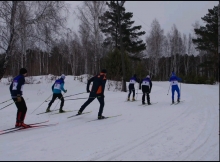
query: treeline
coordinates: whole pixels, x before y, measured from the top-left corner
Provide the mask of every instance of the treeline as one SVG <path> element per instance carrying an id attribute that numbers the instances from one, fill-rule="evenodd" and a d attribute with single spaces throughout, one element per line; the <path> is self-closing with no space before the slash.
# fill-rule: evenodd
<path id="1" fill-rule="evenodd" d="M 58 52 L 59 50 L 58 48 L 54 48 L 54 53 L 48 53 L 40 51 L 30 50 L 27 51 L 27 63 L 28 75 L 33 76 L 53 74 L 58 76 L 63 73 L 67 75 L 79 75 L 84 74 L 84 66 L 75 66 L 74 69 L 75 73 L 73 74 L 71 66 L 68 62 L 68 58 L 63 56 L 63 54 Z M 211 63 L 204 64 L 203 61 L 208 59 L 209 55 L 205 54 L 202 56 L 198 56 L 190 55 L 184 54 L 186 55 L 176 55 L 177 59 L 179 63 L 177 68 L 178 76 L 182 78 L 184 83 L 207 84 L 214 84 L 215 80 L 214 67 L 209 65 Z M 140 61 L 135 61 L 130 58 L 127 54 L 125 58 L 126 76 L 127 81 L 135 72 L 140 79 L 146 77 L 149 73 L 154 81 L 166 81 L 170 78 L 170 73 L 173 69 L 171 65 L 174 57 L 164 57 L 160 58 L 158 63 L 159 65 L 158 73 L 159 74 L 155 75 L 149 71 L 151 65 L 152 59 L 150 58 L 145 58 Z M 122 69 L 120 56 L 116 51 L 106 55 L 106 57 L 101 58 L 101 68 L 108 68 L 108 78 L 112 80 L 121 81 L 122 77 Z M 18 73 L 20 67 L 15 58 L 11 58 L 9 62 L 10 65 L 5 73 L 5 77 L 10 76 L 16 76 Z M 84 65 L 85 61 L 82 56 L 78 56 L 80 58 L 78 64 Z M 0 55 L 2 60 L 5 55 Z M 94 75 L 97 73 L 89 73 Z"/>
<path id="2" fill-rule="evenodd" d="M 66 17 L 61 14 L 67 10 L 66 2 L 62 1 L 1 1 L 0 16 L 0 21 L 5 23 L 0 23 L 0 78 L 10 76 L 16 76 L 20 68 L 24 67 L 28 69 L 28 75 L 33 76 L 52 74 L 59 75 L 63 73 L 67 75 L 77 75 L 86 74 L 95 75 L 103 68 L 107 69 L 109 79 L 119 81 L 128 81 L 131 76 L 136 73 L 139 79 L 151 74 L 152 79 L 156 81 L 167 81 L 172 71 L 182 78 L 185 83 L 208 84 L 213 84 L 219 80 L 218 37 L 218 7 L 214 5 L 202 19 L 206 22 L 206 26 L 201 26 L 197 23 L 194 24 L 194 33 L 187 36 L 181 33 L 174 24 L 169 32 L 165 34 L 157 19 L 154 19 L 151 25 L 151 30 L 147 34 L 144 42 L 140 37 L 147 33 L 142 30 L 142 26 L 134 26 L 134 21 L 131 21 L 134 13 L 126 12 L 124 5 L 125 1 L 121 1 L 120 5 L 117 1 L 83 1 L 81 6 L 77 6 L 76 10 L 76 14 L 80 22 L 79 31 L 75 32 L 69 28 L 64 27 Z M 5 16 L 6 11 L 9 15 Z"/>

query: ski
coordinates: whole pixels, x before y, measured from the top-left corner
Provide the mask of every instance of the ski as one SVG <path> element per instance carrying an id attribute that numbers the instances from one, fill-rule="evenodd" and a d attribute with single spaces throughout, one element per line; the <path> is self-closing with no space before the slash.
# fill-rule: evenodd
<path id="1" fill-rule="evenodd" d="M 174 105 L 176 105 L 184 101 L 183 99 L 182 101 L 174 103 Z"/>
<path id="2" fill-rule="evenodd" d="M 50 121 L 49 120 L 45 121 L 36 123 L 27 124 L 29 125 L 33 125 L 42 124 Z M 0 130 L 0 133 L 6 131 L 17 129 L 19 128 L 14 127 L 12 128 L 7 129 L 3 130 Z"/>
<path id="3" fill-rule="evenodd" d="M 30 127 L 29 128 L 25 128 L 21 127 L 14 130 L 15 129 L 8 131 L 4 131 L 0 132 L 0 135 L 6 134 L 18 131 L 23 130 L 25 130 L 35 128 L 39 128 L 43 127 L 54 126 L 58 124 L 59 123 L 54 123 L 56 124 L 52 124 L 38 125 L 33 125 Z"/>
<path id="4" fill-rule="evenodd" d="M 50 115 L 61 114 L 70 112 L 77 111 L 79 110 L 68 110 L 66 111 L 65 111 L 61 113 L 60 112 L 52 114 Z"/>
<path id="5" fill-rule="evenodd" d="M 181 102 L 182 102 L 186 100 L 181 100 L 183 101 L 171 103 L 170 105 L 176 105 Z"/>
<path id="6" fill-rule="evenodd" d="M 96 119 L 88 121 L 86 122 L 90 122 L 98 120 L 102 120 L 115 117 L 121 116 L 123 114 L 120 114 L 118 115 L 105 117 L 104 119 Z"/>
<path id="7" fill-rule="evenodd" d="M 48 112 L 44 112 L 36 114 L 36 115 L 45 114 L 43 113 L 48 113 L 59 110 L 60 109 L 54 109 L 56 110 L 51 110 Z"/>
<path id="8" fill-rule="evenodd" d="M 147 104 L 147 103 L 145 104 L 137 105 L 140 106 L 151 106 Z M 151 105 L 158 103 L 159 102 L 154 102 L 156 103 L 151 103 Z"/>
<path id="9" fill-rule="evenodd" d="M 69 118 L 82 115 L 85 114 L 93 112 L 91 111 L 87 112 L 85 112 L 79 115 L 77 114 L 67 117 L 68 118 Z"/>
<path id="10" fill-rule="evenodd" d="M 145 104 L 142 106 L 148 106 L 159 103 L 157 102 L 153 103 L 149 104 L 151 105 Z"/>
<path id="11" fill-rule="evenodd" d="M 123 102 L 130 102 L 141 101 L 139 100 L 131 101 L 133 100 L 127 101 L 127 100 Z"/>

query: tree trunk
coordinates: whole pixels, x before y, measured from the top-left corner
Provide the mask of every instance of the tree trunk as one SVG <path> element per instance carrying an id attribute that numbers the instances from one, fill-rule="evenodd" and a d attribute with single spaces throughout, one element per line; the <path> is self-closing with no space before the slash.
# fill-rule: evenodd
<path id="1" fill-rule="evenodd" d="M 119 5 L 117 0 L 117 5 L 118 17 L 119 25 L 120 39 L 120 44 L 121 54 L 122 68 L 122 74 L 123 72 L 122 76 L 123 74 L 122 85 L 122 90 L 123 92 L 127 92 L 126 85 L 125 74 L 125 70 L 124 55 L 124 51 L 122 41 L 122 39 L 121 32 L 122 34 L 121 29 L 121 23 L 119 13 L 119 8 L 118 7 Z"/>
<path id="2" fill-rule="evenodd" d="M 8 65 L 8 62 L 11 56 L 13 48 L 14 48 L 14 44 L 15 30 L 15 17 L 17 10 L 18 1 L 12 1 L 12 8 L 11 12 L 10 27 L 9 25 L 10 29 L 10 35 L 8 45 L 6 52 L 6 55 L 4 59 L 4 63 L 2 68 L 0 70 L 0 81 L 4 75 Z"/>

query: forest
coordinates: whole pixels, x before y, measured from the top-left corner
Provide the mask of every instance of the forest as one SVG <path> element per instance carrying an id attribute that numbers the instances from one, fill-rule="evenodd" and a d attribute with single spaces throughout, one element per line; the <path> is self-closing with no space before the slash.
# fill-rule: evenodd
<path id="1" fill-rule="evenodd" d="M 65 1 L 0 1 L 0 78 L 12 76 L 15 77 L 18 73 L 19 69 L 23 67 L 28 68 L 28 76 L 35 76 L 52 74 L 58 76 L 62 74 L 78 76 L 84 74 L 94 75 L 100 72 L 101 69 L 106 68 L 108 72 L 108 79 L 118 81 L 122 81 L 122 91 L 126 91 L 125 83 L 134 73 L 140 79 L 150 75 L 153 81 L 167 81 L 173 71 L 182 78 L 184 83 L 203 84 L 214 84 L 219 81 L 219 55 L 218 50 L 220 46 L 218 34 L 219 33 L 219 5 L 208 10 L 206 14 L 200 16 L 206 25 L 202 27 L 197 21 L 193 26 L 194 33 L 187 35 L 178 30 L 174 21 L 174 24 L 168 33 L 165 33 L 158 20 L 155 18 L 151 24 L 151 29 L 148 34 L 143 30 L 141 25 L 135 26 L 132 20 L 133 12 L 126 12 L 124 5 L 127 1 L 82 1 L 82 6 L 77 6 L 75 13 L 80 22 L 79 31 L 75 31 L 66 27 L 67 14 L 69 14 L 69 9 Z M 146 34 L 145 41 L 139 37 Z"/>

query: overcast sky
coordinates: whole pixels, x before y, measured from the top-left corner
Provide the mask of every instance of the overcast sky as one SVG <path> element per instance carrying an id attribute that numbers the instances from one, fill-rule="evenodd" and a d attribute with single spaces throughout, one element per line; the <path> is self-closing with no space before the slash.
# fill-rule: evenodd
<path id="1" fill-rule="evenodd" d="M 193 28 L 192 24 L 199 20 L 200 25 L 204 25 L 203 21 L 202 21 L 201 17 L 203 17 L 208 13 L 208 9 L 213 9 L 213 7 L 218 5 L 219 1 L 126 1 L 124 5 L 126 12 L 133 12 L 133 18 L 131 19 L 135 21 L 134 25 L 142 25 L 142 30 L 147 33 L 141 38 L 144 39 L 151 29 L 151 25 L 152 21 L 156 18 L 160 23 L 162 30 L 163 28 L 166 35 L 170 30 L 171 32 L 171 27 L 175 24 L 177 28 L 182 34 L 184 33 L 188 35 L 189 33 L 193 33 Z M 68 20 L 68 27 L 74 30 L 74 31 L 78 31 L 79 22 L 74 15 L 73 12 L 76 6 L 82 4 L 82 1 L 66 1 L 69 5 L 72 10 L 71 15 Z"/>

